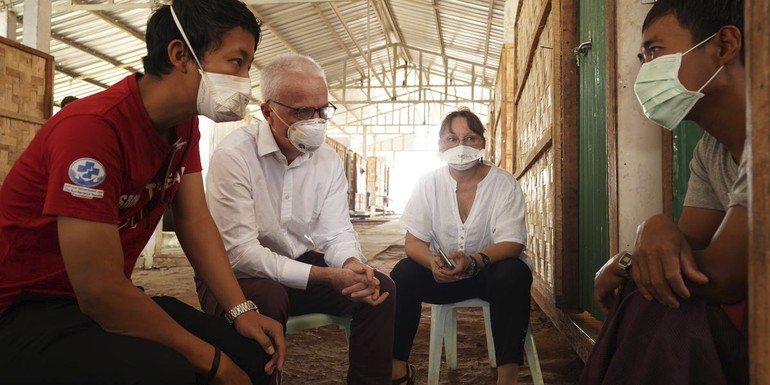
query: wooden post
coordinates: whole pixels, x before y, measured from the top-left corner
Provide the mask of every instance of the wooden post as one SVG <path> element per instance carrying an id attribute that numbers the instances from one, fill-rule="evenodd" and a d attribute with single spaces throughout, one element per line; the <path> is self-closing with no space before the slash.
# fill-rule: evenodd
<path id="1" fill-rule="evenodd" d="M 748 129 L 750 137 L 752 172 L 750 176 L 749 225 L 750 232 L 749 243 L 749 331 L 750 383 L 754 385 L 770 384 L 770 309 L 768 305 L 770 301 L 770 173 L 767 168 L 770 163 L 770 72 L 767 67 L 770 62 L 770 27 L 767 22 L 767 16 L 770 12 L 770 0 L 749 0 L 745 2 L 746 29 L 745 49 L 748 74 L 747 82 L 748 94 Z"/>

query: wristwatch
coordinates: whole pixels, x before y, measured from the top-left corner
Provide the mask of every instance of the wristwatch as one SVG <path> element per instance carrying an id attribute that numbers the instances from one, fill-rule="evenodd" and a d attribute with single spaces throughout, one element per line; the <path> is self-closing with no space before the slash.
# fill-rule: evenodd
<path id="1" fill-rule="evenodd" d="M 229 325 L 233 325 L 236 318 L 245 313 L 249 311 L 254 311 L 259 312 L 257 305 L 251 300 L 247 300 L 247 301 L 240 304 L 234 307 L 224 314 L 224 316 Z"/>
<path id="2" fill-rule="evenodd" d="M 628 252 L 624 252 L 621 256 L 618 261 L 619 266 L 622 268 L 623 272 L 626 276 L 626 277 L 630 277 L 630 270 L 632 266 L 632 254 Z"/>

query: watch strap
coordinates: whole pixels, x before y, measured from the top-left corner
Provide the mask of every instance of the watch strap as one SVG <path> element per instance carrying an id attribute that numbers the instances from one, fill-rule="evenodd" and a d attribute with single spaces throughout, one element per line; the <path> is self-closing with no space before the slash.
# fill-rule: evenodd
<path id="1" fill-rule="evenodd" d="M 224 314 L 224 316 L 229 325 L 233 325 L 236 318 L 245 313 L 249 311 L 254 311 L 259 312 L 257 305 L 251 300 L 248 300 L 238 305 L 237 305 Z"/>
<path id="2" fill-rule="evenodd" d="M 624 252 L 618 260 L 618 264 L 621 268 L 626 277 L 630 277 L 630 270 L 632 266 L 632 254 L 628 252 Z"/>

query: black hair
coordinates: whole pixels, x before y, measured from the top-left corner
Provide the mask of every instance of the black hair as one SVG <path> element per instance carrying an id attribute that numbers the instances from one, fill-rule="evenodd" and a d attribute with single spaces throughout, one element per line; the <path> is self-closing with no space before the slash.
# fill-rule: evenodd
<path id="1" fill-rule="evenodd" d="M 730 25 L 737 27 L 743 37 L 744 31 L 744 0 L 657 0 L 648 13 L 643 23 L 642 30 L 646 30 L 653 22 L 666 15 L 673 14 L 680 25 L 691 33 L 693 45 L 718 32 L 723 26 Z"/>
<path id="2" fill-rule="evenodd" d="M 244 3 L 238 0 L 176 0 L 170 5 L 163 5 L 155 11 L 148 22 L 145 40 L 148 54 L 143 59 L 145 73 L 158 76 L 170 73 L 172 66 L 166 49 L 173 40 L 184 40 L 175 23 L 170 10 L 172 6 L 189 41 L 199 60 L 203 60 L 205 52 L 216 49 L 221 45 L 223 35 L 234 28 L 240 27 L 254 35 L 255 41 L 254 51 L 256 51 L 261 35 L 260 23 Z M 185 50 L 189 52 L 186 43 Z"/>
<path id="3" fill-rule="evenodd" d="M 441 137 L 450 127 L 452 119 L 461 117 L 466 119 L 469 129 L 484 138 L 485 128 L 477 115 L 472 112 L 469 108 L 464 107 L 448 114 L 442 122 L 439 134 Z"/>
<path id="4" fill-rule="evenodd" d="M 71 96 L 68 96 L 64 97 L 60 103 L 60 108 L 64 108 L 67 105 L 79 99 L 79 98 L 69 95 Z"/>

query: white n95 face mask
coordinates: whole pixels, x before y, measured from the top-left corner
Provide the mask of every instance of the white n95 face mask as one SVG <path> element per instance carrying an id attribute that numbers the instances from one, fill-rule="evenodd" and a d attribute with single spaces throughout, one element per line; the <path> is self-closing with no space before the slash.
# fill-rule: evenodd
<path id="1" fill-rule="evenodd" d="M 485 149 L 475 149 L 475 148 L 463 145 L 462 145 L 447 149 L 443 152 L 439 153 L 439 158 L 443 161 L 447 163 L 449 167 L 459 171 L 463 171 L 471 168 L 476 165 L 483 156 L 485 152 Z"/>
<path id="2" fill-rule="evenodd" d="M 669 130 L 673 130 L 684 118 L 687 114 L 704 95 L 701 91 L 713 80 L 723 67 L 719 68 L 704 85 L 696 91 L 687 90 L 681 83 L 678 77 L 682 58 L 686 54 L 713 38 L 717 34 L 714 34 L 683 53 L 676 53 L 663 56 L 642 64 L 634 86 L 634 90 L 646 117 L 653 122 Z"/>
<path id="3" fill-rule="evenodd" d="M 249 78 L 203 71 L 201 64 L 192 48 L 172 6 L 170 6 L 171 13 L 175 23 L 197 64 L 201 75 L 197 96 L 197 110 L 199 114 L 205 116 L 218 123 L 241 120 L 246 114 L 246 109 L 251 98 L 251 83 Z"/>
<path id="4" fill-rule="evenodd" d="M 327 121 L 324 119 L 310 119 L 297 122 L 292 125 L 288 128 L 288 139 L 291 144 L 300 151 L 304 153 L 311 153 L 317 150 L 324 143 L 327 125 Z"/>

